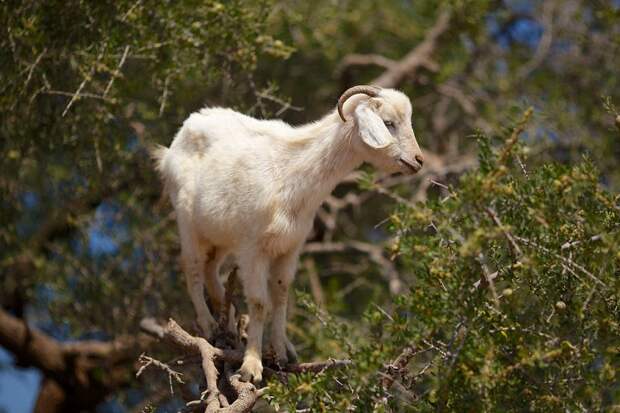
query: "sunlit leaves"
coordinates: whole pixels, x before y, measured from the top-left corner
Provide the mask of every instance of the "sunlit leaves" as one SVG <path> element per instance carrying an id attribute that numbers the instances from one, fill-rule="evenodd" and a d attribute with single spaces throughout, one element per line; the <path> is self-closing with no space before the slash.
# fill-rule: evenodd
<path id="1" fill-rule="evenodd" d="M 348 399 L 361 411 L 424 411 L 437 409 L 475 411 L 509 411 L 600 410 L 609 407 L 617 394 L 620 299 L 618 295 L 620 212 L 616 198 L 599 185 L 597 169 L 587 159 L 573 167 L 550 164 L 526 172 L 517 159 L 524 149 L 513 137 L 518 124 L 499 135 L 496 145 L 480 134 L 480 169 L 465 174 L 449 198 L 414 206 L 400 205 L 391 220 L 391 230 L 398 236 L 390 251 L 400 259 L 411 276 L 411 290 L 397 298 L 387 310 L 377 305 L 369 307 L 364 316 L 363 334 L 341 335 L 339 325 L 321 316 L 334 341 L 349 343 L 342 350 L 355 361 L 344 377 L 335 372 L 328 373 L 329 381 L 322 377 L 297 378 L 306 388 L 318 391 L 312 398 L 296 393 L 294 400 L 284 385 L 273 388 L 274 400 L 294 406 L 327 406 L 331 409 Z M 409 345 L 416 349 L 405 370 L 398 374 L 388 368 Z M 399 385 L 384 385 L 388 372 Z M 342 382 L 344 389 L 333 384 Z"/>

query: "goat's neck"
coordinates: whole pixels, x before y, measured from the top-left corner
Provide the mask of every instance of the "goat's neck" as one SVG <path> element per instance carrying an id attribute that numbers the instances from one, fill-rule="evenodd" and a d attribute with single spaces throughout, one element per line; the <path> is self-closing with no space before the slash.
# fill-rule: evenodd
<path id="1" fill-rule="evenodd" d="M 362 163 L 362 159 L 355 147 L 351 122 L 343 123 L 336 113 L 332 112 L 318 122 L 302 126 L 297 128 L 295 137 L 287 144 L 287 151 L 290 155 L 290 162 L 285 169 L 283 182 L 291 183 L 283 188 L 292 208 L 316 209 L 329 195 L 338 183 L 344 179 L 348 174 Z"/>

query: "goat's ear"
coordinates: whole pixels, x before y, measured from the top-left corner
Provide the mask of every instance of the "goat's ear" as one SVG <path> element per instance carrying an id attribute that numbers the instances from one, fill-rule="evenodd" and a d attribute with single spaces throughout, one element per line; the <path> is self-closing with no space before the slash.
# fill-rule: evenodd
<path id="1" fill-rule="evenodd" d="M 363 102 L 355 108 L 355 115 L 361 139 L 369 146 L 375 149 L 379 149 L 387 147 L 392 141 L 392 137 L 382 119 L 372 110 L 366 102 Z"/>

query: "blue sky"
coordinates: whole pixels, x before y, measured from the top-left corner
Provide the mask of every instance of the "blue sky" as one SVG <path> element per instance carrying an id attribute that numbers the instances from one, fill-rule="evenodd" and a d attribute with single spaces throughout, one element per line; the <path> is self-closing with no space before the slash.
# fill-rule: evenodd
<path id="1" fill-rule="evenodd" d="M 36 393 L 39 387 L 41 376 L 36 369 L 28 368 L 29 369 L 15 368 L 13 365 L 13 357 L 0 346 L 0 411 L 5 411 L 8 413 L 28 413 L 32 412 L 34 406 Z"/>

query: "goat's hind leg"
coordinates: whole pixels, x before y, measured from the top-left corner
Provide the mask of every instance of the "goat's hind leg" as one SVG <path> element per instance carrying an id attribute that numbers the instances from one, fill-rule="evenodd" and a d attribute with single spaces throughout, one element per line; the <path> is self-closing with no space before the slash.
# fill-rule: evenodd
<path id="1" fill-rule="evenodd" d="M 226 303 L 225 290 L 220 277 L 219 271 L 222 263 L 228 254 L 228 251 L 221 247 L 212 247 L 208 252 L 204 272 L 206 287 L 212 309 L 218 318 L 227 315 Z"/>
<path id="2" fill-rule="evenodd" d="M 186 286 L 197 316 L 197 323 L 207 338 L 211 338 L 217 326 L 217 322 L 213 317 L 206 303 L 204 294 L 205 280 L 204 274 L 206 258 L 206 250 L 199 242 L 192 232 L 186 227 L 181 229 L 182 265 L 186 280 Z"/>
<path id="3" fill-rule="evenodd" d="M 258 384 L 262 379 L 262 344 L 264 325 L 271 308 L 271 302 L 268 289 L 268 260 L 264 257 L 250 252 L 238 257 L 239 271 L 245 297 L 247 302 L 249 313 L 249 322 L 247 334 L 247 343 L 242 365 L 239 370 L 242 381 L 252 381 Z"/>

